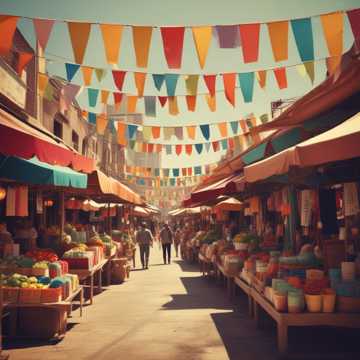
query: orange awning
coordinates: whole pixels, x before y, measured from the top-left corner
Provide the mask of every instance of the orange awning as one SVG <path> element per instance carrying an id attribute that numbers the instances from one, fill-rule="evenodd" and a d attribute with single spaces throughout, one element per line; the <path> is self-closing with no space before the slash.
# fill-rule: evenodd
<path id="1" fill-rule="evenodd" d="M 219 211 L 239 211 L 243 210 L 244 206 L 244 204 L 240 201 L 234 198 L 229 198 L 217 204 L 214 208 Z"/>

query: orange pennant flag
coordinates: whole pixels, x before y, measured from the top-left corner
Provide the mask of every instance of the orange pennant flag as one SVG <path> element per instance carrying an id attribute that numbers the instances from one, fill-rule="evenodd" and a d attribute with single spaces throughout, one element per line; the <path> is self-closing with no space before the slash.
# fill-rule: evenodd
<path id="1" fill-rule="evenodd" d="M 223 81 L 225 90 L 225 94 L 226 98 L 233 107 L 235 107 L 235 93 L 236 77 L 236 73 L 227 73 L 222 75 L 223 77 Z"/>
<path id="2" fill-rule="evenodd" d="M 102 34 L 105 51 L 107 62 L 110 64 L 118 64 L 119 52 L 123 29 L 123 25 L 101 24 L 100 25 L 101 32 Z"/>
<path id="3" fill-rule="evenodd" d="M 267 23 L 271 44 L 275 61 L 283 61 L 288 59 L 288 35 L 289 21 L 278 21 L 276 22 L 271 22 Z"/>
<path id="4" fill-rule="evenodd" d="M 103 135 L 104 135 L 105 130 L 107 126 L 108 120 L 105 114 L 100 114 L 97 116 L 96 123 L 96 129 L 98 134 Z"/>
<path id="5" fill-rule="evenodd" d="M 85 66 L 81 66 L 82 74 L 83 72 L 84 85 L 86 86 L 90 86 L 92 81 L 93 70 L 95 70 L 91 67 Z"/>
<path id="6" fill-rule="evenodd" d="M 205 98 L 207 102 L 209 108 L 211 112 L 215 112 L 216 110 L 216 95 L 215 93 L 212 97 L 210 94 L 205 94 Z"/>
<path id="7" fill-rule="evenodd" d="M 343 13 L 337 12 L 338 13 L 333 13 L 320 16 L 323 30 L 327 45 L 330 56 L 338 56 L 342 55 L 343 51 Z"/>
<path id="8" fill-rule="evenodd" d="M 266 85 L 266 77 L 267 73 L 266 70 L 259 70 L 261 71 L 257 71 L 256 75 L 260 86 L 263 90 L 264 89 Z"/>
<path id="9" fill-rule="evenodd" d="M 1 37 L 0 44 L 0 55 L 6 55 L 10 50 L 12 48 L 13 40 L 14 35 L 19 17 L 15 16 L 0 15 L 0 39 Z"/>
<path id="10" fill-rule="evenodd" d="M 138 99 L 138 96 L 127 96 L 127 112 L 130 113 L 134 113 L 136 112 L 136 108 Z"/>
<path id="11" fill-rule="evenodd" d="M 109 95 L 109 91 L 107 90 L 101 90 L 101 103 L 106 104 L 107 104 Z"/>
<path id="12" fill-rule="evenodd" d="M 67 22 L 70 37 L 74 54 L 75 63 L 82 64 L 86 49 L 91 29 L 91 24 L 87 23 Z"/>
<path id="13" fill-rule="evenodd" d="M 189 111 L 194 112 L 196 107 L 196 98 L 198 98 L 194 95 L 195 96 L 191 96 L 187 95 L 186 98 L 187 106 Z"/>
<path id="14" fill-rule="evenodd" d="M 185 151 L 187 155 L 191 156 L 193 147 L 192 144 L 186 144 L 185 147 Z"/>
<path id="15" fill-rule="evenodd" d="M 334 74 L 339 67 L 341 63 L 342 57 L 343 56 L 333 56 L 335 57 L 330 57 L 326 59 L 326 64 L 328 72 L 330 76 Z"/>
<path id="16" fill-rule="evenodd" d="M 137 66 L 142 68 L 146 68 L 148 64 L 148 60 L 151 41 L 152 35 L 152 27 L 134 26 L 132 28 L 133 39 L 133 43 L 135 52 Z"/>
<path id="17" fill-rule="evenodd" d="M 157 153 L 161 153 L 162 151 L 162 144 L 156 144 L 156 151 Z"/>
<path id="18" fill-rule="evenodd" d="M 127 145 L 126 132 L 127 125 L 124 123 L 122 123 L 118 122 L 118 130 L 117 134 L 118 142 L 119 144 L 125 146 Z"/>
<path id="19" fill-rule="evenodd" d="M 193 139 L 194 140 L 196 136 L 196 126 L 188 126 L 186 127 L 187 131 L 187 132 L 189 139 Z"/>
<path id="20" fill-rule="evenodd" d="M 48 76 L 46 74 L 42 73 L 38 73 L 38 84 L 39 92 L 42 96 L 43 95 L 47 86 L 48 82 Z"/>
<path id="21" fill-rule="evenodd" d="M 212 35 L 212 27 L 210 26 L 202 26 L 200 27 L 192 27 L 192 31 L 198 57 L 199 63 L 202 70 L 204 68 L 208 52 L 211 43 Z"/>
<path id="22" fill-rule="evenodd" d="M 168 97 L 169 103 L 169 113 L 174 116 L 179 114 L 178 104 L 177 101 L 177 97 L 175 96 L 170 96 Z"/>
<path id="23" fill-rule="evenodd" d="M 32 59 L 34 55 L 31 53 L 24 52 L 20 52 L 19 54 L 18 52 L 17 72 L 19 76 L 21 76 L 24 69 Z"/>
<path id="24" fill-rule="evenodd" d="M 157 139 L 161 137 L 160 136 L 161 128 L 157 126 L 152 126 L 151 131 L 152 131 L 152 135 L 153 139 Z"/>
<path id="25" fill-rule="evenodd" d="M 136 88 L 137 88 L 138 96 L 141 97 L 143 96 L 145 84 L 146 77 L 146 73 L 138 72 L 134 72 L 134 77 Z"/>
<path id="26" fill-rule="evenodd" d="M 225 122 L 221 122 L 223 123 L 218 123 L 218 126 L 221 137 L 226 138 L 228 135 L 227 127 L 227 123 Z"/>

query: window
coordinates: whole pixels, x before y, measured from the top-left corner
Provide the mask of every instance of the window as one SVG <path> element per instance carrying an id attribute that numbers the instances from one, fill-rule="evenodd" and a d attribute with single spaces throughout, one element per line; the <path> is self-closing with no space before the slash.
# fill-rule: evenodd
<path id="1" fill-rule="evenodd" d="M 63 135 L 63 128 L 62 123 L 55 119 L 54 122 L 54 135 L 57 136 L 57 137 L 62 139 Z"/>
<path id="2" fill-rule="evenodd" d="M 77 133 L 73 130 L 72 133 L 72 146 L 75 150 L 79 151 L 79 137 Z"/>

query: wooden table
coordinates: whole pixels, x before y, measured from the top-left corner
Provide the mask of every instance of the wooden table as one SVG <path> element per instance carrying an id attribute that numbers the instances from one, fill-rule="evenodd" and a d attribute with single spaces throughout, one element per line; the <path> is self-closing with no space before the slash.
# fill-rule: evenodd
<path id="1" fill-rule="evenodd" d="M 241 275 L 238 276 L 234 278 L 234 283 L 247 295 L 248 301 L 248 309 L 250 317 L 254 316 L 253 315 L 253 306 L 252 291 L 251 284 L 249 284 L 243 279 L 242 279 Z"/>
<path id="2" fill-rule="evenodd" d="M 94 290 L 94 279 L 96 274 L 97 276 L 97 287 L 99 292 L 103 291 L 102 290 L 102 272 L 104 267 L 109 261 L 108 259 L 104 259 L 96 265 L 91 269 L 90 270 L 84 269 L 70 269 L 69 272 L 70 273 L 78 275 L 80 283 L 83 285 L 89 286 L 90 290 L 90 294 L 89 298 L 90 304 L 93 304 Z"/>
<path id="3" fill-rule="evenodd" d="M 283 313 L 278 312 L 268 300 L 254 289 L 251 289 L 251 293 L 254 303 L 254 308 L 255 320 L 260 328 L 262 324 L 262 316 L 261 312 L 264 311 L 270 315 L 277 323 L 277 335 L 278 351 L 283 355 L 287 353 L 288 343 L 288 326 L 326 326 L 341 327 L 360 328 L 360 314 L 342 313 L 310 313 L 306 312 L 297 314 Z"/>

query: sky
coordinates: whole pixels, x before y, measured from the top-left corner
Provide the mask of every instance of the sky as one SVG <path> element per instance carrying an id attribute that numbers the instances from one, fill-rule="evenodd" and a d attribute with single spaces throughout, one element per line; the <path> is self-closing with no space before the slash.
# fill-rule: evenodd
<path id="1" fill-rule="evenodd" d="M 321 27 L 319 14 L 359 7 L 359 0 L 230 0 L 183 0 L 179 1 L 159 0 L 61 0 L 0 0 L 0 13 L 27 17 L 50 18 L 60 20 L 87 21 L 97 23 L 113 23 L 129 25 L 145 25 L 160 26 L 181 25 L 185 26 L 238 24 L 292 19 L 313 16 L 312 20 L 315 50 L 315 59 L 324 59 L 328 54 Z M 187 110 L 184 96 L 179 100 L 180 114 L 176 116 L 169 116 L 167 106 L 163 109 L 157 104 L 157 117 L 144 119 L 144 125 L 178 126 L 214 123 L 238 120 L 250 113 L 260 115 L 270 111 L 270 102 L 276 100 L 302 96 L 325 78 L 325 71 L 324 61 L 317 61 L 315 83 L 311 84 L 310 80 L 301 76 L 295 67 L 288 70 L 288 89 L 278 90 L 273 74 L 268 75 L 266 90 L 262 91 L 256 83 L 254 93 L 254 102 L 247 104 L 243 102 L 241 92 L 237 89 L 235 108 L 228 104 L 222 92 L 217 93 L 217 112 L 210 112 L 204 98 L 200 97 L 197 102 L 197 110 L 193 113 Z M 297 64 L 300 60 L 291 30 L 289 30 L 289 58 L 286 62 L 275 63 L 273 58 L 266 26 L 262 25 L 260 36 L 260 56 L 258 62 L 244 65 L 240 49 L 218 49 L 213 38 L 204 70 L 199 67 L 190 28 L 186 29 L 185 36 L 182 69 L 176 71 L 167 69 L 158 28 L 154 31 L 148 67 L 145 71 L 150 73 L 164 73 L 175 72 L 183 74 L 205 74 L 229 72 L 243 72 Z M 74 62 L 66 23 L 58 21 L 53 29 L 45 56 L 52 60 L 47 67 L 48 73 L 65 77 L 65 69 L 64 62 Z M 186 167 L 216 162 L 223 155 L 223 151 L 215 153 L 211 152 L 200 155 L 162 156 L 162 167 Z M 104 50 L 99 27 L 93 26 L 83 65 L 111 69 L 105 60 Z M 118 69 L 133 71 L 144 71 L 136 67 L 130 27 L 125 27 L 120 50 Z M 34 34 L 30 19 L 22 19 L 18 25 L 30 43 L 34 44 Z M 353 38 L 346 18 L 345 17 L 344 36 L 344 51 L 350 48 Z M 159 94 L 153 85 L 152 79 L 148 77 L 145 89 L 145 95 L 166 95 L 165 86 Z M 108 75 L 101 84 L 94 82 L 93 87 L 115 90 L 109 70 Z M 81 107 L 87 110 L 100 112 L 101 108 L 90 109 L 88 105 L 87 95 L 84 90 L 78 98 Z M 132 75 L 128 74 L 123 91 L 136 94 Z M 186 94 L 184 82 L 181 78 L 178 83 L 177 94 L 182 95 Z M 200 78 L 198 93 L 207 92 L 203 82 Z M 83 84 L 80 71 L 74 79 L 74 83 Z M 195 141 L 186 140 L 182 143 L 205 142 L 200 135 Z M 217 78 L 217 90 L 223 89 L 221 77 Z M 161 143 L 180 143 L 173 137 L 170 142 L 160 139 Z M 142 100 L 137 111 L 144 112 Z M 215 132 L 212 138 L 220 138 L 220 134 Z"/>

